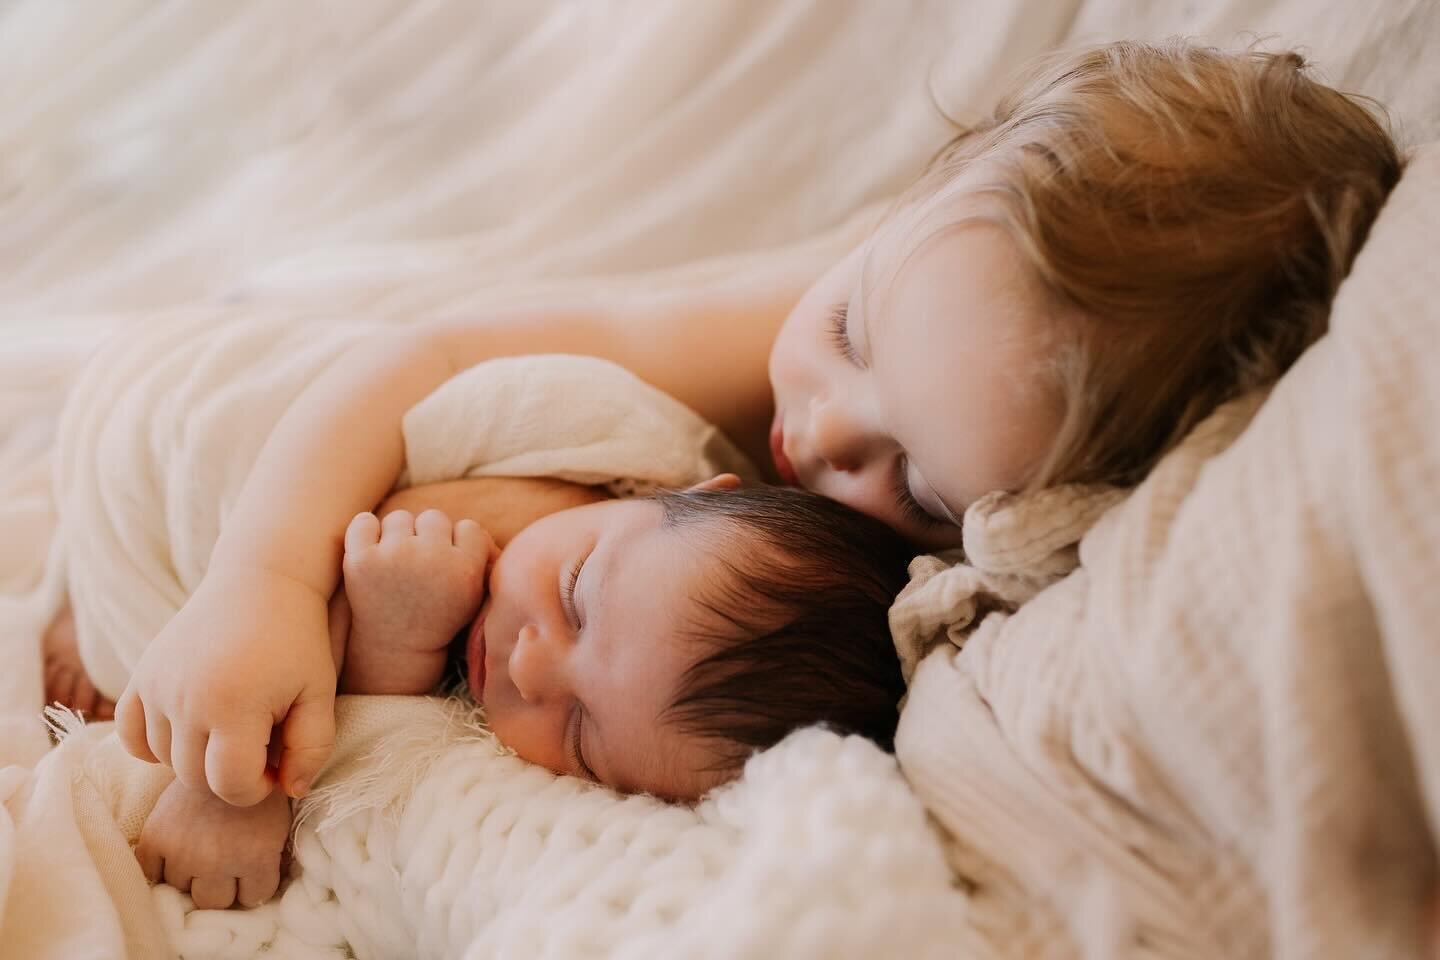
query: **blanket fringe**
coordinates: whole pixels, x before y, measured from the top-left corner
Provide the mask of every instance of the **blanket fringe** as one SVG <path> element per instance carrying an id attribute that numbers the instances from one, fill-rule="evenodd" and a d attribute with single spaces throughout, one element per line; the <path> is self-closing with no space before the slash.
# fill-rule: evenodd
<path id="1" fill-rule="evenodd" d="M 45 705 L 42 712 L 42 719 L 49 734 L 56 744 L 62 743 L 68 738 L 81 732 L 86 727 L 86 722 L 82 714 L 69 707 L 56 703 Z"/>
<path id="2" fill-rule="evenodd" d="M 452 747 L 466 743 L 489 742 L 499 755 L 514 753 L 503 746 L 485 726 L 483 708 L 457 690 L 442 702 L 443 716 L 437 723 L 399 729 L 377 742 L 358 762 L 356 771 L 319 786 L 297 804 L 292 830 L 297 830 L 309 820 L 316 817 L 315 829 L 323 833 L 362 811 L 377 811 L 386 821 L 397 822 L 404 801 L 437 760 Z"/>

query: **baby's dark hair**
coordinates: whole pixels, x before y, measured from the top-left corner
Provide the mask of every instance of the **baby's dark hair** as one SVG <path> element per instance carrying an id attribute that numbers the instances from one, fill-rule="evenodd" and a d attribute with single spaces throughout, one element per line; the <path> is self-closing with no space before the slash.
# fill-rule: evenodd
<path id="1" fill-rule="evenodd" d="M 710 531 L 716 539 L 720 575 L 712 577 L 695 599 L 706 613 L 685 629 L 711 649 L 685 672 L 666 716 L 683 730 L 722 744 L 720 770 L 735 770 L 750 752 L 773 745 L 798 728 L 820 723 L 838 732 L 862 735 L 891 750 L 904 684 L 888 626 L 888 607 L 905 583 L 913 550 L 884 524 L 828 499 L 793 488 L 760 487 L 731 490 L 689 490 L 658 495 L 667 527 Z"/>

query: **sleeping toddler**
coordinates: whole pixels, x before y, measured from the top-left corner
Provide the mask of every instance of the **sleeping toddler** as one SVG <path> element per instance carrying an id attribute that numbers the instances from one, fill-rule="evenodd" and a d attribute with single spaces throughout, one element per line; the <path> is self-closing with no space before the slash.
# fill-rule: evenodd
<path id="1" fill-rule="evenodd" d="M 905 582 L 911 548 L 883 524 L 830 500 L 792 488 L 741 488 L 731 474 L 688 489 L 634 500 L 605 500 L 555 512 L 524 527 L 503 545 L 470 516 L 454 521 L 443 511 L 394 509 L 355 516 L 345 533 L 343 586 L 332 601 L 331 624 L 342 693 L 428 694 L 442 681 L 450 649 L 460 649 L 468 684 L 497 739 L 524 759 L 623 791 L 689 801 L 737 775 L 746 756 L 817 722 L 891 746 L 903 686 L 887 623 L 888 604 Z M 289 799 L 278 789 L 253 807 L 236 807 L 176 780 L 167 788 L 144 826 L 136 853 L 148 877 L 190 891 L 198 907 L 259 903 L 276 891 L 290 823 Z M 427 502 L 421 487 L 386 504 Z M 453 512 L 486 514 L 451 498 Z"/>

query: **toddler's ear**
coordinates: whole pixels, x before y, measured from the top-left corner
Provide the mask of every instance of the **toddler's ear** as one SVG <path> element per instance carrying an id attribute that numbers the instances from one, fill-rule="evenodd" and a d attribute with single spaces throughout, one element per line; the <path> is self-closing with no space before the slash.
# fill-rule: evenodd
<path id="1" fill-rule="evenodd" d="M 741 486 L 741 480 L 735 473 L 724 473 L 692 486 L 690 490 L 732 490 Z"/>

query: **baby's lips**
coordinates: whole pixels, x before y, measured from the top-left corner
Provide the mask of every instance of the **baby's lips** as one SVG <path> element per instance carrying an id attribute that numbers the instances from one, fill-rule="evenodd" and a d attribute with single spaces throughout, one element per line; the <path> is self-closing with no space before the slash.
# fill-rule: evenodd
<path id="1" fill-rule="evenodd" d="M 484 623 L 489 611 L 490 602 L 487 596 L 470 628 L 466 641 L 465 649 L 468 671 L 467 681 L 469 682 L 471 695 L 477 702 L 482 700 L 486 670 L 485 665 L 485 654 Z"/>

